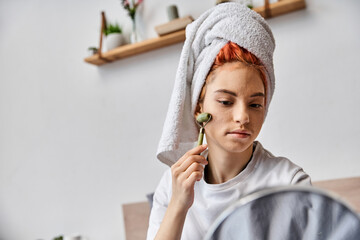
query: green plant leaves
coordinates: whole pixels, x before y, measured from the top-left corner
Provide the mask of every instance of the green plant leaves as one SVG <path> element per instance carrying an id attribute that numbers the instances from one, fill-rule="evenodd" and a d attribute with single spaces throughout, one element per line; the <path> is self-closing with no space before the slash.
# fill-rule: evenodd
<path id="1" fill-rule="evenodd" d="M 113 33 L 122 33 L 122 29 L 119 25 L 118 23 L 113 24 L 109 23 L 111 24 L 107 24 L 105 30 L 104 28 L 104 33 L 106 36 Z"/>

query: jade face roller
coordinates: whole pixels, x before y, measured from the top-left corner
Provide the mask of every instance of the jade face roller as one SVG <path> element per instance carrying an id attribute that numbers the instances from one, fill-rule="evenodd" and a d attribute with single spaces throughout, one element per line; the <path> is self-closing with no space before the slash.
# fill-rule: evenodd
<path id="1" fill-rule="evenodd" d="M 206 125 L 212 118 L 211 114 L 207 113 L 202 113 L 198 115 L 196 119 L 197 123 L 200 127 L 200 131 L 199 133 L 197 146 L 202 145 L 203 141 L 204 134 L 205 130 L 204 128 Z"/>

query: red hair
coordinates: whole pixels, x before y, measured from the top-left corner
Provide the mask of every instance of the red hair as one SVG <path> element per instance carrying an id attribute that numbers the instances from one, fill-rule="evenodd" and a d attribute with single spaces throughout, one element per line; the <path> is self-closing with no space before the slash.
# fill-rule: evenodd
<path id="1" fill-rule="evenodd" d="M 236 62 L 240 62 L 247 66 L 252 68 L 256 70 L 259 74 L 263 82 L 265 90 L 265 97 L 267 90 L 267 85 L 265 67 L 259 59 L 254 55 L 246 49 L 241 47 L 235 43 L 229 41 L 219 52 L 215 59 L 215 60 L 209 72 L 204 85 L 200 94 L 198 103 L 201 103 L 205 95 L 206 88 L 206 84 L 210 81 L 210 77 L 213 72 L 218 68 L 226 63 Z M 200 112 L 199 105 L 196 112 Z M 266 96 L 265 98 L 265 104 L 266 102 Z"/>

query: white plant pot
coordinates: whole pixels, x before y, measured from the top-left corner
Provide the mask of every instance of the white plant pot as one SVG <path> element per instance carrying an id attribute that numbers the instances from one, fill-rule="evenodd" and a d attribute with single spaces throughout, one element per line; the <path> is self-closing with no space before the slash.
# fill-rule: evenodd
<path id="1" fill-rule="evenodd" d="M 118 33 L 113 33 L 106 36 L 105 41 L 106 50 L 108 51 L 117 47 L 121 46 L 123 42 L 123 39 L 122 34 Z"/>

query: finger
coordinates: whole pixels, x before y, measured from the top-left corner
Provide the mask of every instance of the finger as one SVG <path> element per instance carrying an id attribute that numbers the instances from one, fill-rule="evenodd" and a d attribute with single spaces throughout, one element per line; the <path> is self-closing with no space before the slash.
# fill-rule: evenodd
<path id="1" fill-rule="evenodd" d="M 184 162 L 179 166 L 175 166 L 174 164 L 171 168 L 173 178 L 177 178 L 181 177 L 182 180 L 185 180 L 188 176 L 189 174 L 185 175 L 187 176 L 185 177 L 182 175 L 186 172 L 185 171 L 191 171 L 192 167 L 190 170 L 187 170 L 194 164 L 196 164 L 202 167 L 202 163 L 204 165 L 208 164 L 205 158 L 203 156 L 199 155 L 193 155 L 189 157 L 188 157 L 185 162 Z"/>
<path id="2" fill-rule="evenodd" d="M 181 177 L 185 179 L 188 179 L 190 177 L 192 173 L 196 172 L 200 172 L 202 174 L 204 170 L 204 166 L 198 163 L 195 162 L 189 166 Z"/>
<path id="3" fill-rule="evenodd" d="M 204 156 L 198 155 L 193 155 L 189 157 L 179 166 L 178 167 L 179 171 L 185 171 L 194 163 L 196 163 L 206 165 L 208 164 L 208 162 L 205 158 Z"/>
<path id="4" fill-rule="evenodd" d="M 192 172 L 190 176 L 187 178 L 186 183 L 187 187 L 193 189 L 194 187 L 194 185 L 196 181 L 200 181 L 202 179 L 203 175 L 203 173 L 201 172 L 195 171 L 197 172 Z"/>
<path id="5" fill-rule="evenodd" d="M 197 155 L 201 153 L 207 148 L 207 144 L 202 144 L 204 145 L 200 145 L 195 147 L 187 152 L 185 155 Z"/>
<path id="6" fill-rule="evenodd" d="M 203 145 L 196 146 L 196 147 L 190 150 L 183 155 L 175 164 L 177 166 L 181 165 L 189 156 L 194 155 L 198 155 L 204 151 L 207 147 L 207 144 L 203 144 Z"/>
<path id="7" fill-rule="evenodd" d="M 172 171 L 172 175 L 177 178 L 178 177 L 183 173 L 194 163 L 203 164 L 203 165 L 207 165 L 208 163 L 204 156 L 198 155 L 191 155 L 193 156 L 189 156 L 181 165 L 177 165 L 179 166 L 174 165 L 171 167 Z"/>

